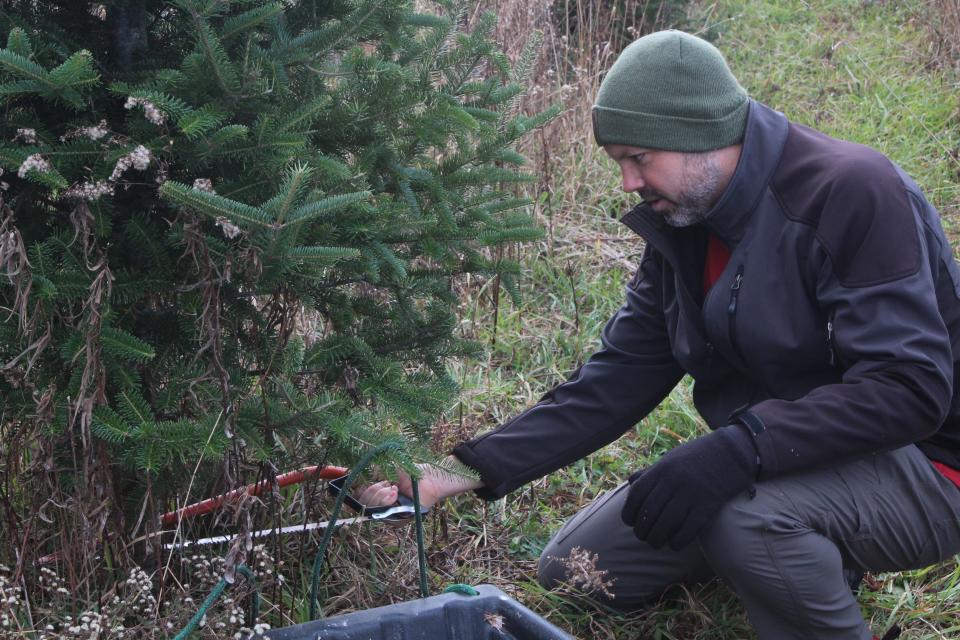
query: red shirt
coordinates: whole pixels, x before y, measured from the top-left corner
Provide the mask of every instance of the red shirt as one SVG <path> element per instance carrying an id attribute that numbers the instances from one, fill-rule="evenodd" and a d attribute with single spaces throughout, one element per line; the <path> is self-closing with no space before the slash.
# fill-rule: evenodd
<path id="1" fill-rule="evenodd" d="M 717 281 L 728 263 L 730 256 L 730 252 L 726 245 L 715 234 L 711 233 L 708 240 L 707 255 L 704 265 L 703 278 L 703 291 L 705 296 L 713 285 Z"/>
<path id="2" fill-rule="evenodd" d="M 707 253 L 703 273 L 703 290 L 705 296 L 719 278 L 729 261 L 730 252 L 726 245 L 715 234 L 711 233 L 708 240 Z M 933 466 L 944 476 L 960 488 L 960 471 L 939 462 L 932 462 Z"/>

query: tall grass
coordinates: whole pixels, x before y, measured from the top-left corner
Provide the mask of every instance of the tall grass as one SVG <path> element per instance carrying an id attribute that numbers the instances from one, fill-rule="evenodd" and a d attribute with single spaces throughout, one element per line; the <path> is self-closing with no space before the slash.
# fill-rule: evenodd
<path id="1" fill-rule="evenodd" d="M 619 213 L 628 200 L 617 196 L 616 176 L 594 142 L 591 127 L 590 109 L 604 74 L 622 48 L 639 35 L 671 26 L 682 16 L 683 2 L 675 0 L 484 0 L 478 4 L 493 9 L 499 16 L 497 38 L 511 55 L 518 55 L 527 34 L 535 30 L 544 31 L 544 44 L 529 91 L 524 98 L 524 107 L 533 112 L 555 102 L 563 106 L 562 114 L 525 143 L 524 151 L 532 161 L 539 179 L 536 187 L 537 209 L 550 233 L 549 251 L 557 250 L 558 220 L 564 220 L 560 250 L 579 249 L 616 225 L 595 225 L 604 214 Z M 599 247 L 600 257 L 616 260 L 619 253 L 607 247 Z"/>
<path id="2" fill-rule="evenodd" d="M 931 0 L 931 13 L 933 17 L 928 23 L 933 36 L 933 41 L 937 47 L 937 59 L 951 65 L 960 65 L 960 0 Z"/>

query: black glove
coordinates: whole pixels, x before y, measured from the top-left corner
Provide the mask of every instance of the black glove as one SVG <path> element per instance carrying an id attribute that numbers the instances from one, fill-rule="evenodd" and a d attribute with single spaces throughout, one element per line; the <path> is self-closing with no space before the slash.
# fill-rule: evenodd
<path id="1" fill-rule="evenodd" d="M 621 515 L 623 522 L 633 528 L 636 536 L 658 549 L 668 543 L 671 548 L 679 549 L 691 543 L 725 503 L 738 493 L 751 487 L 758 471 L 757 452 L 749 432 L 743 425 L 733 424 L 687 442 L 664 454 L 656 464 L 630 476 L 628 493 Z"/>

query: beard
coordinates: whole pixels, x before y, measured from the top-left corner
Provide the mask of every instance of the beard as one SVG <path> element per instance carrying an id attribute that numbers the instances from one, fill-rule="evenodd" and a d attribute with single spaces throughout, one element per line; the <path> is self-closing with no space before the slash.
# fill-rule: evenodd
<path id="1" fill-rule="evenodd" d="M 679 193 L 673 198 L 668 200 L 674 204 L 673 209 L 660 212 L 666 223 L 673 227 L 686 227 L 702 222 L 718 197 L 723 180 L 722 172 L 712 152 L 685 154 L 683 162 L 683 171 Z M 640 193 L 646 199 L 666 199 L 664 196 L 651 190 L 645 190 Z"/>

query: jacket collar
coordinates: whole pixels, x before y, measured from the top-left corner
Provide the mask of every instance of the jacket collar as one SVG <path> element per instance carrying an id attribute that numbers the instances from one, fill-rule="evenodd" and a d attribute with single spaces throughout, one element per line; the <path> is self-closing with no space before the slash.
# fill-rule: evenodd
<path id="1" fill-rule="evenodd" d="M 704 223 L 731 248 L 739 243 L 760 197 L 764 193 L 777 166 L 787 137 L 789 123 L 784 115 L 756 101 L 751 99 L 740 159 L 729 184 L 714 207 L 707 213 Z M 627 226 L 644 236 L 649 241 L 658 232 L 673 236 L 677 230 L 668 226 L 662 216 L 642 203 L 621 219 Z"/>
<path id="2" fill-rule="evenodd" d="M 731 180 L 721 197 L 705 217 L 705 224 L 730 247 L 739 243 L 760 197 L 765 191 L 778 164 L 788 134 L 788 122 L 784 115 L 756 101 L 751 100 L 746 128 L 739 162 Z"/>

